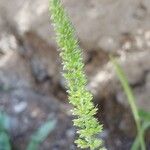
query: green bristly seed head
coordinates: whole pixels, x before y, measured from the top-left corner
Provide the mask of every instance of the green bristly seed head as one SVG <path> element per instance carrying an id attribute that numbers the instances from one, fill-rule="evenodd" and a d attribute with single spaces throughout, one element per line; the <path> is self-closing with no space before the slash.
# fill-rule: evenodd
<path id="1" fill-rule="evenodd" d="M 75 31 L 72 24 L 71 23 L 68 16 L 63 7 L 60 0 L 49 0 L 49 8 L 51 15 L 51 19 L 53 23 L 54 29 L 56 33 L 56 40 L 59 47 L 61 48 L 60 55 L 62 59 L 64 74 L 63 74 L 65 78 L 66 79 L 69 97 L 69 102 L 75 107 L 72 111 L 73 115 L 75 115 L 77 119 L 74 119 L 74 125 L 78 127 L 78 131 L 79 137 L 75 142 L 80 148 L 89 148 L 93 150 L 97 149 L 104 150 L 104 148 L 102 148 L 102 142 L 101 140 L 96 138 L 97 134 L 101 133 L 102 131 L 102 125 L 99 125 L 98 121 L 97 120 L 94 116 L 97 112 L 97 108 L 95 108 L 93 103 L 92 101 L 93 97 L 91 93 L 86 89 L 87 81 L 84 71 L 84 66 L 82 56 L 82 52 L 78 44 L 78 41 L 75 35 Z"/>

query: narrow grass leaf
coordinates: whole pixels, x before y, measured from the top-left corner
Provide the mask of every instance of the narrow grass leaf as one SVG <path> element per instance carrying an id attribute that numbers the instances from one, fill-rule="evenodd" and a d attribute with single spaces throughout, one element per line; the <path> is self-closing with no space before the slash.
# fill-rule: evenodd
<path id="1" fill-rule="evenodd" d="M 50 133 L 51 132 L 55 129 L 56 121 L 57 120 L 50 120 L 45 123 L 32 135 L 31 140 L 27 148 L 27 150 L 37 150 L 39 145 L 45 140 Z"/>
<path id="2" fill-rule="evenodd" d="M 146 111 L 142 109 L 139 109 L 139 114 L 141 119 L 145 121 L 149 121 L 150 123 L 150 112 Z"/>
<path id="3" fill-rule="evenodd" d="M 119 64 L 116 59 L 111 56 L 110 57 L 111 61 L 115 69 L 117 75 L 120 81 L 125 93 L 127 97 L 128 102 L 131 108 L 131 110 L 133 114 L 136 124 L 137 128 L 138 136 L 140 140 L 141 148 L 141 150 L 146 150 L 144 138 L 142 134 L 141 120 L 138 112 L 138 109 L 135 102 L 135 98 L 132 90 L 130 86 L 126 76 L 123 70 Z"/>
<path id="4" fill-rule="evenodd" d="M 150 121 L 148 122 L 144 122 L 142 126 L 141 133 L 144 138 L 145 136 L 146 131 L 149 127 L 150 129 Z M 138 150 L 140 147 L 140 140 L 138 136 L 137 136 L 132 146 L 131 150 Z"/>

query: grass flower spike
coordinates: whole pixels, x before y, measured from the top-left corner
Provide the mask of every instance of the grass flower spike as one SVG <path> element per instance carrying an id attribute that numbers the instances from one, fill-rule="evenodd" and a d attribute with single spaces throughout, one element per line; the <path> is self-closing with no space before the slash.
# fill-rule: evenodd
<path id="1" fill-rule="evenodd" d="M 81 51 L 80 47 L 79 49 L 78 41 L 75 35 L 75 31 L 71 23 L 67 14 L 63 8 L 63 7 L 60 0 L 49 0 L 49 7 L 51 15 L 51 19 L 53 23 L 54 29 L 56 33 L 56 38 L 58 46 L 61 48 L 60 53 L 60 55 L 62 59 L 64 74 L 63 74 L 67 82 L 67 86 L 69 97 L 69 102 L 75 107 L 72 111 L 73 115 L 75 115 L 77 119 L 74 119 L 74 125 L 78 127 L 78 131 L 79 137 L 75 142 L 80 148 L 89 148 L 92 150 L 98 149 L 102 150 L 102 142 L 101 140 L 96 138 L 96 135 L 102 132 L 102 125 L 99 125 L 98 121 L 97 120 L 94 116 L 96 114 L 97 110 L 92 102 L 93 97 L 91 93 L 86 89 L 87 80 L 84 71 L 84 66 Z"/>

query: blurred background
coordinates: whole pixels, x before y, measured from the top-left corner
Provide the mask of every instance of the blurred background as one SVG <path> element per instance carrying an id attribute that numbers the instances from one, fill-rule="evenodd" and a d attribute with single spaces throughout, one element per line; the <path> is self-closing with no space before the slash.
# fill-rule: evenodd
<path id="1" fill-rule="evenodd" d="M 40 145 L 40 150 L 75 150 L 77 149 L 73 142 L 76 137 L 75 133 L 75 129 L 72 125 L 72 117 L 70 111 L 71 107 L 68 102 L 65 86 L 65 82 L 61 74 L 62 70 L 61 61 L 59 57 L 55 40 L 55 35 L 50 20 L 50 15 L 48 9 L 48 0 L 0 0 L 0 109 L 4 110 L 10 117 L 11 123 L 9 128 L 14 149 L 24 149 L 32 133 L 50 117 L 58 121 L 55 128 L 44 143 Z M 104 125 L 104 132 L 99 136 L 103 138 L 109 150 L 129 150 L 136 135 L 136 126 L 126 97 L 122 89 L 109 58 L 110 54 L 117 56 L 121 65 L 127 76 L 130 84 L 135 94 L 138 106 L 146 111 L 150 111 L 150 18 L 150 0 L 106 0 L 63 0 L 63 4 L 67 10 L 76 30 L 76 33 L 79 39 L 81 48 L 83 49 L 83 56 L 85 64 L 85 69 L 88 79 L 88 89 L 94 94 L 94 101 L 99 110 L 97 117 Z M 146 137 L 146 141 L 150 146 L 150 134 L 148 131 Z"/>

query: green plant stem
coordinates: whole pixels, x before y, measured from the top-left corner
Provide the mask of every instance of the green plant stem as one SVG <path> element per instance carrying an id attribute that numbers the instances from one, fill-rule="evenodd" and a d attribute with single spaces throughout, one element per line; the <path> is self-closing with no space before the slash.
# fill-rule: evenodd
<path id="1" fill-rule="evenodd" d="M 129 85 L 129 83 L 124 72 L 121 67 L 115 59 L 111 56 L 110 55 L 111 62 L 112 62 L 118 77 L 124 90 L 128 100 L 130 106 L 134 117 L 137 128 L 138 137 L 139 137 L 141 145 L 141 148 L 142 150 L 146 150 L 145 145 L 144 139 L 142 134 L 141 121 L 141 120 L 138 113 L 138 109 L 135 103 L 135 98 L 131 88 Z"/>
<path id="2" fill-rule="evenodd" d="M 141 133 L 143 137 L 145 137 L 145 133 L 146 131 L 150 126 L 150 122 L 144 121 L 144 123 L 143 123 L 141 131 L 143 131 Z M 139 136 L 137 136 L 132 146 L 131 150 L 138 150 L 138 148 L 140 147 L 140 143 L 139 140 L 140 142 Z"/>

